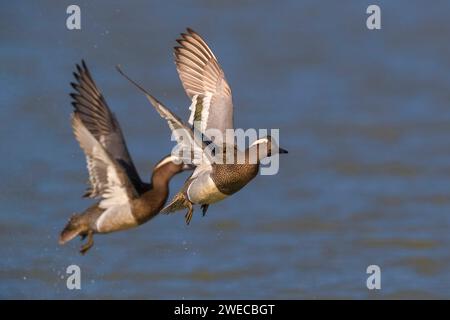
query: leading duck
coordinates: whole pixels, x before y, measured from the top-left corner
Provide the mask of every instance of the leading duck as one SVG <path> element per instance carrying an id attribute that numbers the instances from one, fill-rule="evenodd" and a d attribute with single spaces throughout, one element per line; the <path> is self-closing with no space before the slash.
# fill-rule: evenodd
<path id="1" fill-rule="evenodd" d="M 161 212 L 168 213 L 184 209 L 189 209 L 185 215 L 186 224 L 190 223 L 193 213 L 193 204 L 200 204 L 204 215 L 205 215 L 209 205 L 222 200 L 240 190 L 257 175 L 261 159 L 280 153 L 287 153 L 285 149 L 279 148 L 273 137 L 267 136 L 252 143 L 250 147 L 243 151 L 237 149 L 235 144 L 229 145 L 222 139 L 215 139 L 213 143 L 207 136 L 207 130 L 212 129 L 219 130 L 222 138 L 227 136 L 227 129 L 233 129 L 233 107 L 231 91 L 224 74 L 215 56 L 204 40 L 194 31 L 188 28 L 186 33 L 181 33 L 181 38 L 176 41 L 181 45 L 174 48 L 176 67 L 186 93 L 192 100 L 189 124 L 184 123 L 166 107 L 149 93 L 126 75 L 118 68 L 119 72 L 135 85 L 142 90 L 160 115 L 167 121 L 171 130 L 177 141 L 181 154 L 191 154 L 192 148 L 195 154 L 200 154 L 201 160 L 197 164 L 195 170 L 172 200 Z M 233 162 L 218 163 L 215 159 L 224 159 L 228 157 L 227 150 L 233 150 Z M 206 137 L 206 142 L 202 139 L 198 139 L 197 130 Z M 215 150 L 214 158 L 210 152 L 205 152 L 206 148 Z M 257 155 L 256 162 L 251 161 L 251 155 Z M 242 155 L 243 162 L 235 162 Z M 180 159 L 189 163 L 191 159 Z"/>
<path id="2" fill-rule="evenodd" d="M 144 183 L 140 178 L 129 154 L 123 135 L 116 117 L 110 110 L 103 96 L 96 86 L 84 61 L 81 66 L 77 64 L 77 73 L 73 73 L 78 83 L 70 83 L 76 92 L 71 94 L 74 111 L 72 117 L 72 124 L 75 136 L 86 156 L 90 186 L 85 195 L 86 197 L 102 199 L 81 213 L 73 215 L 61 233 L 59 243 L 64 244 L 79 235 L 83 239 L 88 236 L 88 242 L 82 246 L 80 251 L 83 255 L 93 246 L 93 234 L 98 233 L 107 233 L 131 228 L 142 224 L 157 215 L 166 202 L 169 192 L 169 181 L 173 176 L 190 167 L 183 164 L 174 164 L 172 155 L 165 157 L 154 167 L 150 183 Z"/>

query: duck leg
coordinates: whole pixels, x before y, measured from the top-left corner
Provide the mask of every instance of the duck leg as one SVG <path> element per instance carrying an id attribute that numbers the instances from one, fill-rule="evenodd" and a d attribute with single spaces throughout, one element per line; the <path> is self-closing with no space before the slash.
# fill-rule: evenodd
<path id="1" fill-rule="evenodd" d="M 193 212 L 193 206 L 191 202 L 187 201 L 187 205 L 189 210 L 188 211 L 185 216 L 185 220 L 187 225 L 189 225 L 192 218 Z"/>
<path id="2" fill-rule="evenodd" d="M 209 204 L 205 204 L 201 205 L 202 213 L 203 218 L 206 214 L 209 207 Z"/>
<path id="3" fill-rule="evenodd" d="M 87 234 L 88 239 L 86 243 L 81 247 L 80 252 L 83 255 L 92 247 L 94 243 L 93 238 L 93 232 L 91 229 Z"/>

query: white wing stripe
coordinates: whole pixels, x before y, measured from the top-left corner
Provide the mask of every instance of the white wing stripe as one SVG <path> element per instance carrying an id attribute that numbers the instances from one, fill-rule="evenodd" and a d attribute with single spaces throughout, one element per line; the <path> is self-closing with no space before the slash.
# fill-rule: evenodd
<path id="1" fill-rule="evenodd" d="M 212 93 L 207 93 L 203 99 L 203 106 L 201 116 L 201 132 L 204 133 L 207 127 L 207 126 L 209 115 L 210 106 L 211 106 Z"/>
<path id="2" fill-rule="evenodd" d="M 198 95 L 194 95 L 192 101 L 191 106 L 190 104 L 189 110 L 191 111 L 190 116 L 188 121 L 190 125 L 193 125 L 194 118 L 196 105 L 197 103 L 197 99 Z"/>
<path id="3" fill-rule="evenodd" d="M 211 102 L 213 95 L 213 94 L 209 92 L 201 96 L 197 95 L 193 95 L 193 99 L 189 109 L 191 111 L 189 119 L 189 123 L 190 125 L 194 125 L 194 119 L 198 102 L 200 96 L 202 100 L 201 105 L 201 118 L 202 119 L 196 120 L 201 122 L 201 132 L 204 133 L 207 127 Z"/>

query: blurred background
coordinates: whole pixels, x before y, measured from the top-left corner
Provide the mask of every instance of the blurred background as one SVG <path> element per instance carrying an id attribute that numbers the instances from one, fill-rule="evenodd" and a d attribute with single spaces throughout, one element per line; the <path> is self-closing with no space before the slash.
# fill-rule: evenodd
<path id="1" fill-rule="evenodd" d="M 0 7 L 0 159 L 0 298 L 71 299 L 101 298 L 194 299 L 450 298 L 450 40 L 450 2 L 446 1 L 233 1 L 39 1 L 1 2 Z M 173 147 L 168 128 L 140 93 L 114 70 L 116 63 L 186 120 L 190 103 L 183 90 L 173 62 L 172 50 L 176 38 L 189 26 L 201 34 L 210 45 L 222 66 L 233 91 L 236 128 L 279 128 L 281 145 L 290 151 L 282 158 L 277 176 L 259 176 L 242 191 L 210 208 L 204 219 L 197 208 L 191 226 L 185 226 L 183 213 L 157 217 L 137 229 L 95 237 L 95 245 L 85 257 L 78 254 L 79 240 L 62 247 L 57 244 L 58 234 L 72 213 L 82 211 L 92 202 L 81 198 L 88 177 L 83 154 L 73 136 L 69 121 L 71 110 L 69 93 L 75 65 L 84 58 L 108 103 L 120 121 L 128 146 L 143 179 L 149 179 L 152 166 Z M 382 13 L 382 30 L 371 31 L 366 28 L 366 7 L 378 3 Z M 81 266 L 82 290 L 66 289 L 66 268 L 73 263 Z M 73 3 L 81 7 L 81 30 L 66 30 L 66 8 Z M 381 290 L 366 289 L 366 267 L 373 264 L 381 266 Z M 187 177 L 186 173 L 172 181 L 171 190 L 174 194 Z"/>

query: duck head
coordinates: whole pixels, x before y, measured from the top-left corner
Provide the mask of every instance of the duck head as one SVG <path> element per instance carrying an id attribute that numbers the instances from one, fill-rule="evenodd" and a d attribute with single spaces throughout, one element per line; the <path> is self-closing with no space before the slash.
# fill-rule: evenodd
<path id="1" fill-rule="evenodd" d="M 257 158 L 259 161 L 267 157 L 269 157 L 278 154 L 283 154 L 288 153 L 288 151 L 284 149 L 279 147 L 275 140 L 269 135 L 265 137 L 257 140 L 252 143 L 249 148 L 250 153 L 255 152 L 256 152 L 257 156 Z"/>

